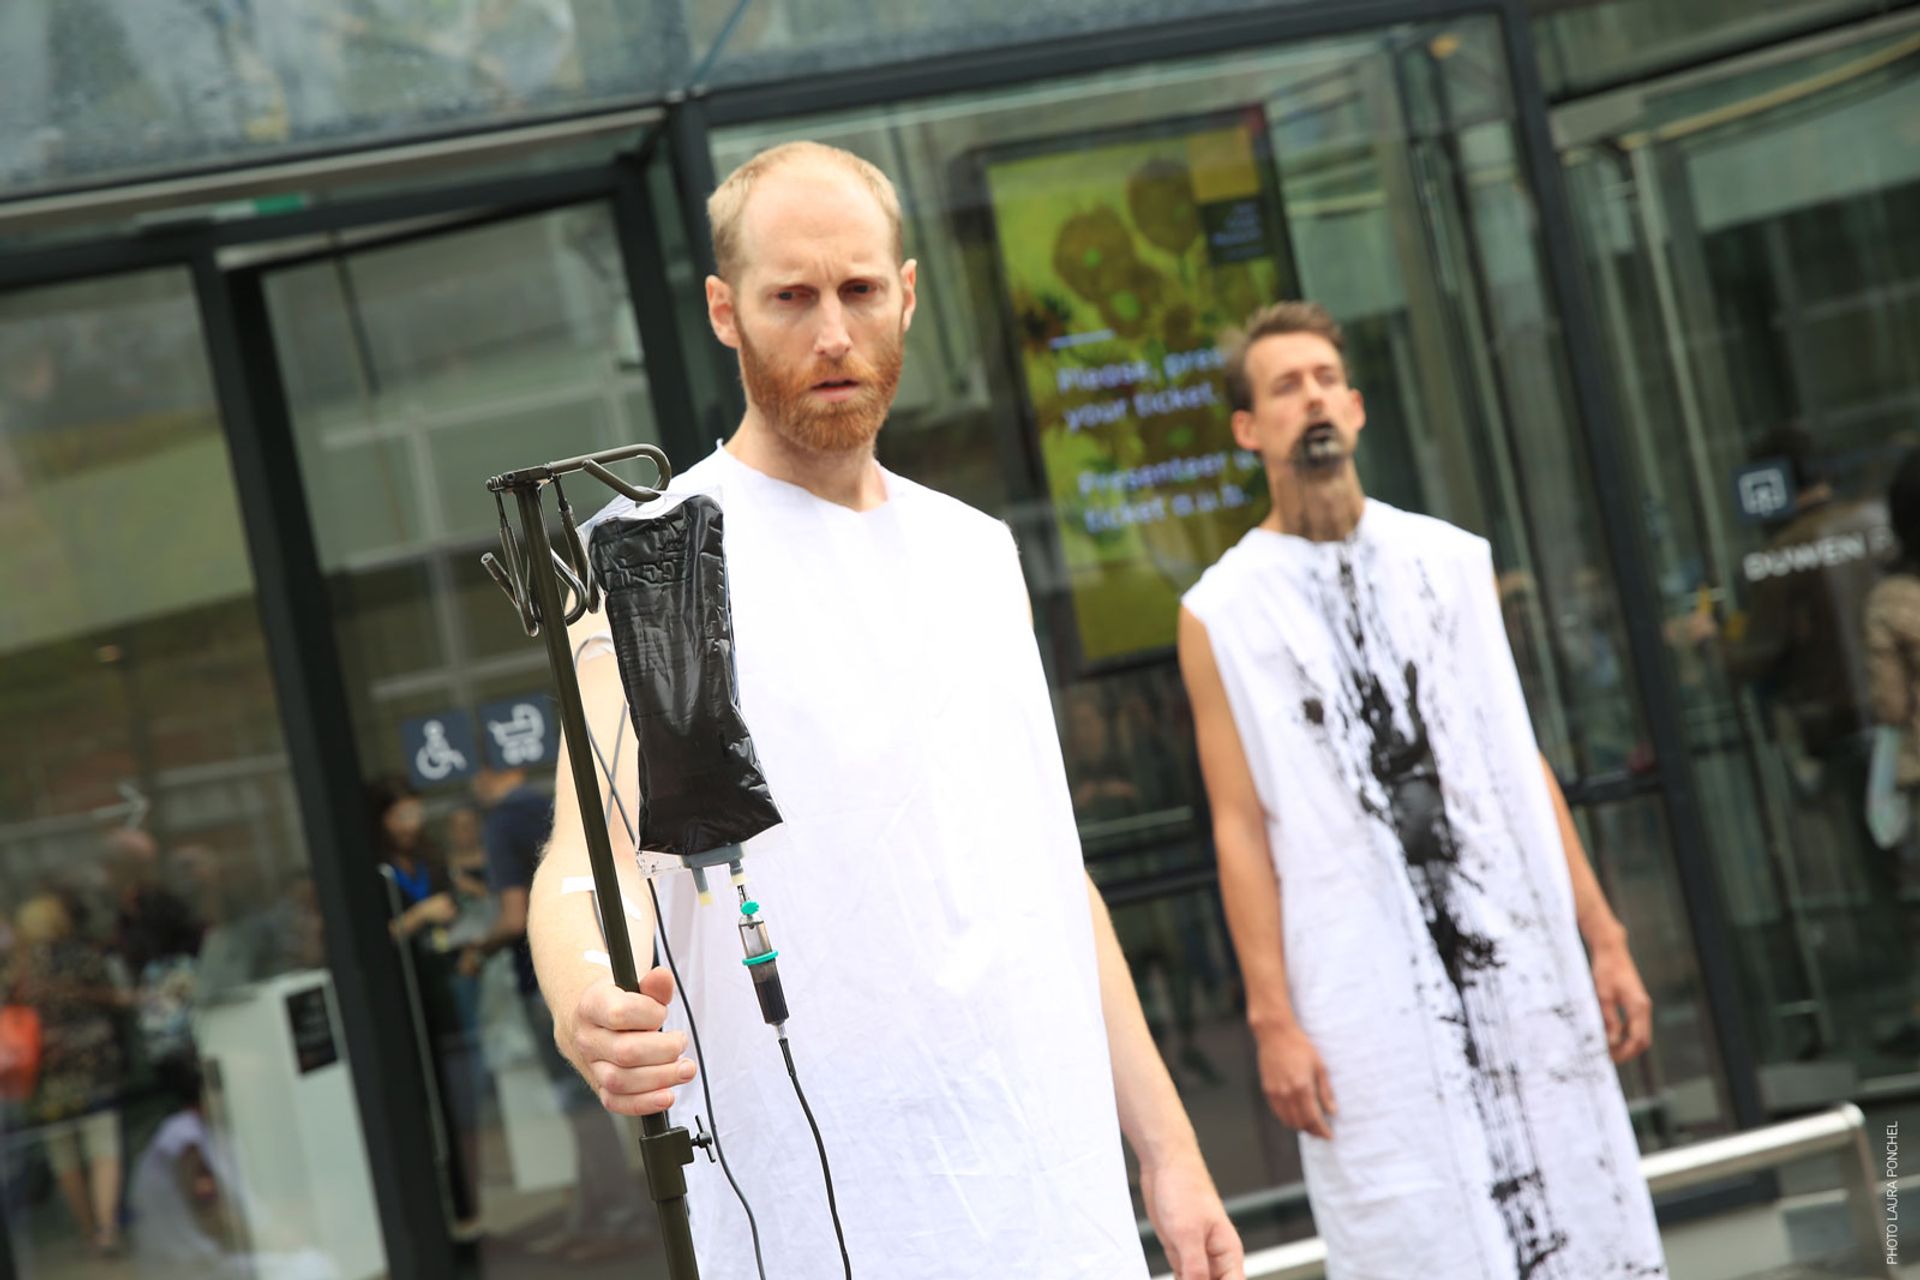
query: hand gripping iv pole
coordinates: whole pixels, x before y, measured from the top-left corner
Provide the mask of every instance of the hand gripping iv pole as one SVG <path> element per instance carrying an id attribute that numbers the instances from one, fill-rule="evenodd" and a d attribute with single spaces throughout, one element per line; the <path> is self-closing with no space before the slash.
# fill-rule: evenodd
<path id="1" fill-rule="evenodd" d="M 671 481 L 672 471 L 663 451 L 643 443 L 495 475 L 486 482 L 499 507 L 503 563 L 490 553 L 482 557 L 485 568 L 513 602 L 528 636 L 544 636 L 574 786 L 579 804 L 606 947 L 615 983 L 625 991 L 638 991 L 639 983 L 607 826 L 591 819 L 601 808 L 601 797 L 585 713 L 566 628 L 599 606 L 599 594 L 560 477 L 581 470 L 638 504 L 654 501 Z M 699 1280 L 687 1207 L 684 1167 L 692 1162 L 694 1141 L 684 1127 L 671 1125 L 663 1112 L 641 1117 L 640 1152 L 650 1194 L 656 1207 L 671 1280 Z M 641 457 L 651 460 L 658 474 L 655 490 L 630 484 L 608 470 L 609 463 Z M 552 484 L 566 530 L 565 557 L 552 547 L 542 505 L 542 490 Z M 504 498 L 509 493 L 516 499 L 521 529 L 517 539 L 508 523 Z M 560 586 L 563 575 L 573 596 L 572 609 L 563 607 Z"/>

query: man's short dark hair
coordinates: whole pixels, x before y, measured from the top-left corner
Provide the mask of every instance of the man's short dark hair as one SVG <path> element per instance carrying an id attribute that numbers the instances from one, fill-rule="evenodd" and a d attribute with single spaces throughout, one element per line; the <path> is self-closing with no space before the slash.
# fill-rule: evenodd
<path id="1" fill-rule="evenodd" d="M 1752 461 L 1778 458 L 1786 463 L 1797 490 L 1812 488 L 1828 479 L 1827 471 L 1814 438 L 1809 431 L 1797 423 L 1787 423 L 1773 428 L 1762 435 L 1751 453 Z"/>
<path id="2" fill-rule="evenodd" d="M 1256 342 L 1266 337 L 1298 333 L 1310 333 L 1325 339 L 1344 360 L 1344 337 L 1341 327 L 1326 308 L 1317 302 L 1302 300 L 1289 300 L 1272 304 L 1253 313 L 1241 330 L 1229 335 L 1225 347 L 1224 371 L 1231 407 L 1237 411 L 1252 411 L 1254 394 L 1246 372 L 1246 356 Z"/>

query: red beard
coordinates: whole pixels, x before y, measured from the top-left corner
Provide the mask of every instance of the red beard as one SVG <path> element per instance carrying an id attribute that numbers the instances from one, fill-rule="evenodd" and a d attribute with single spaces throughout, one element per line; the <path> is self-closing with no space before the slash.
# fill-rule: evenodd
<path id="1" fill-rule="evenodd" d="M 839 453 L 871 446 L 885 420 L 898 387 L 902 367 L 904 331 L 882 344 L 871 361 L 852 352 L 837 362 L 816 358 L 804 367 L 790 371 L 779 369 L 756 349 L 743 328 L 739 332 L 742 375 L 748 399 L 785 441 L 810 453 Z M 840 402 L 821 401 L 810 392 L 820 381 L 849 378 L 859 384 L 855 394 Z"/>

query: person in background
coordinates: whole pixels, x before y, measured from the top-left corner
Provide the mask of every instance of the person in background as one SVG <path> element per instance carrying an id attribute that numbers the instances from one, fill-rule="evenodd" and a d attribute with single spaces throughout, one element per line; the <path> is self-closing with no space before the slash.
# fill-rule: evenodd
<path id="1" fill-rule="evenodd" d="M 447 846 L 447 865 L 450 890 L 455 900 L 458 921 L 466 921 L 478 906 L 489 917 L 497 907 L 487 883 L 487 864 L 483 814 L 473 806 L 464 805 L 450 812 L 446 820 Z M 490 918 L 486 921 L 489 931 L 492 922 Z"/>
<path id="2" fill-rule="evenodd" d="M 523 991 L 534 989 L 531 960 L 526 941 L 527 889 L 542 846 L 551 828 L 552 797 L 529 783 L 525 769 L 497 769 L 489 767 L 479 770 L 473 784 L 474 794 L 485 812 L 482 821 L 485 885 L 496 907 L 491 928 L 463 951 L 461 969 L 475 972 L 482 961 L 499 951 L 511 951 Z"/>
<path id="3" fill-rule="evenodd" d="M 470 963 L 470 950 L 492 936 L 500 915 L 500 903 L 489 887 L 483 816 L 476 807 L 464 805 L 451 812 L 446 820 L 448 885 L 457 912 L 445 931 L 446 948 L 457 957 L 452 976 L 452 990 L 461 1025 L 465 1029 L 477 1082 L 484 1097 L 488 1082 L 478 1049 L 481 1024 L 481 979 L 483 966 Z"/>
<path id="4" fill-rule="evenodd" d="M 120 827 L 109 834 L 106 873 L 114 899 L 112 950 L 123 964 L 134 991 L 138 1037 L 135 1058 L 144 1064 L 191 1048 L 191 1032 L 186 1010 L 192 994 L 195 967 L 208 927 L 174 882 L 182 870 L 178 855 L 163 861 L 156 840 L 144 830 Z"/>
<path id="5" fill-rule="evenodd" d="M 391 926 L 396 939 L 411 940 L 426 930 L 451 924 L 458 911 L 446 880 L 444 866 L 426 835 L 424 809 L 416 792 L 402 780 L 378 779 L 369 786 L 370 809 L 374 819 L 373 843 L 378 859 L 398 891 L 401 907 Z"/>
<path id="6" fill-rule="evenodd" d="M 120 827 L 108 835 L 108 881 L 114 893 L 114 947 L 136 979 L 151 965 L 198 953 L 205 927 L 187 901 L 169 883 L 171 867 L 163 864 L 156 841 L 147 831 Z"/>
<path id="7" fill-rule="evenodd" d="M 1876 723 L 1898 730 L 1902 736 L 1896 772 L 1896 784 L 1910 795 L 1920 791 L 1920 448 L 1907 453 L 1896 471 L 1888 496 L 1889 519 L 1897 542 L 1895 561 L 1867 598 L 1866 621 L 1869 681 Z"/>
<path id="8" fill-rule="evenodd" d="M 133 1220 L 133 1255 L 140 1280 L 336 1280 L 337 1269 L 328 1257 L 315 1251 L 256 1255 L 247 1253 L 241 1202 L 244 1192 L 232 1154 L 206 1120 L 201 1072 L 190 1054 L 163 1058 L 155 1067 L 156 1087 L 175 1108 L 160 1124 L 134 1164 L 128 1182 L 128 1198 Z"/>
<path id="9" fill-rule="evenodd" d="M 475 807 L 464 805 L 449 813 L 446 823 L 446 864 L 448 891 L 455 905 L 454 919 L 439 932 L 444 949 L 451 961 L 447 975 L 458 1031 L 443 1038 L 438 1051 L 447 1058 L 444 1070 L 462 1077 L 462 1089 L 472 1094 L 465 1125 L 460 1136 L 464 1164 L 476 1189 L 480 1179 L 479 1121 L 484 1100 L 492 1094 L 493 1085 L 482 1048 L 482 971 L 464 963 L 467 949 L 490 934 L 499 916 L 499 904 L 488 887 L 482 815 Z"/>
<path id="10" fill-rule="evenodd" d="M 1888 961 L 1904 966 L 1905 942 L 1896 866 L 1876 845 L 1866 820 L 1866 809 L 1875 734 L 1865 624 L 1869 597 L 1882 576 L 1888 517 L 1881 495 L 1836 484 L 1836 470 L 1809 431 L 1790 425 L 1767 432 L 1753 450 L 1754 459 L 1779 459 L 1793 482 L 1793 504 L 1762 548 L 1741 561 L 1745 610 L 1728 618 L 1717 641 L 1728 674 L 1747 684 L 1764 711 L 1793 786 L 1784 793 L 1790 824 L 1783 852 L 1792 876 L 1788 910 L 1812 919 L 1844 902 L 1846 927 L 1816 926 L 1818 955 L 1833 1017 L 1801 1023 L 1805 1043 L 1792 1051 L 1817 1055 L 1856 1038 L 1879 1039 L 1908 1006 L 1894 994 L 1917 977 L 1908 969 L 1889 982 Z"/>
<path id="11" fill-rule="evenodd" d="M 173 1107 L 134 1162 L 128 1181 L 128 1198 L 133 1220 L 132 1252 L 142 1280 L 174 1280 L 223 1274 L 228 1256 L 238 1250 L 243 1231 L 233 1198 L 235 1182 L 230 1156 L 208 1128 L 202 1104 L 202 1080 L 193 1057 L 178 1055 L 159 1060 L 154 1071 L 156 1092 Z"/>
<path id="12" fill-rule="evenodd" d="M 39 1127 L 49 1165 L 77 1226 L 103 1258 L 120 1252 L 122 1152 L 119 1105 L 126 1081 L 126 1063 L 116 1019 L 129 1005 L 129 994 L 116 983 L 104 955 L 77 936 L 72 914 L 59 896 L 49 892 L 33 896 L 19 908 L 15 918 L 16 948 L 5 979 L 6 1003 L 33 1007 L 41 1021 L 42 1049 L 37 1085 L 25 1108 L 25 1122 Z"/>
<path id="13" fill-rule="evenodd" d="M 1821 789 L 1856 798 L 1863 794 L 1867 752 L 1864 736 L 1869 721 L 1861 621 L 1867 597 L 1881 573 L 1875 556 L 1849 557 L 1826 554 L 1834 541 L 1869 546 L 1886 517 L 1877 499 L 1854 499 L 1837 491 L 1809 433 L 1795 426 L 1770 431 L 1756 448 L 1756 458 L 1781 458 L 1795 483 L 1794 506 L 1759 557 L 1749 557 L 1747 610 L 1725 627 L 1721 640 L 1727 671 L 1754 686 L 1773 711 L 1781 736 L 1791 742 L 1798 770 L 1811 793 Z M 1833 835 L 1844 838 L 1859 826 L 1856 803 Z"/>
<path id="14" fill-rule="evenodd" d="M 24 1103 L 30 1095 L 32 1081 L 38 1076 L 39 1050 L 38 1025 L 23 1025 L 19 1010 L 5 1008 L 0 1014 L 7 1024 L 0 1028 L 0 1216 L 10 1239 L 23 1239 L 27 1230 L 28 1174 L 31 1153 L 23 1136 Z M 7 986 L 16 961 L 16 937 L 11 918 L 0 911 L 0 1007 L 9 997 Z"/>
<path id="15" fill-rule="evenodd" d="M 449 1188 L 455 1235 L 468 1238 L 478 1231 L 478 1186 L 472 1161 L 480 1098 L 471 1067 L 471 1029 L 463 1024 L 455 989 L 457 953 L 449 949 L 447 935 L 459 912 L 448 878 L 444 858 L 426 832 L 424 807 L 412 788 L 399 779 L 379 779 L 369 787 L 372 836 L 378 859 L 398 893 L 398 909 L 389 925 L 397 943 L 409 949 L 416 983 L 420 1015 L 431 1046 L 443 1126 L 448 1136 Z"/>
<path id="16" fill-rule="evenodd" d="M 592 1091 L 559 1052 L 554 1039 L 552 1017 L 538 987 L 527 937 L 529 893 L 539 859 L 552 827 L 553 797 L 530 784 L 525 769 L 482 769 L 475 778 L 475 795 L 486 808 L 487 881 L 499 905 L 492 931 L 462 954 L 461 971 L 475 974 L 490 955 L 509 950 L 535 1046 L 573 1131 L 576 1159 L 575 1189 L 559 1228 L 528 1242 L 531 1251 L 581 1263 L 603 1260 L 633 1248 L 647 1221 L 636 1180 L 630 1174 L 618 1134 Z"/>
<path id="17" fill-rule="evenodd" d="M 1875 722 L 1899 735 L 1892 782 L 1909 810 L 1905 838 L 1884 852 L 1887 874 L 1895 883 L 1894 901 L 1906 902 L 1920 865 L 1912 858 L 1920 843 L 1914 820 L 1920 817 L 1920 448 L 1907 453 L 1896 470 L 1888 495 L 1889 518 L 1897 546 L 1887 573 L 1868 597 L 1865 624 L 1869 681 Z M 1882 1048 L 1905 1053 L 1920 1051 L 1920 990 L 1915 989 L 1920 966 L 1920 934 L 1909 914 L 1900 931 L 1906 942 L 1906 970 L 1910 1001 L 1905 1023 L 1880 1041 Z M 1897 865 L 1903 848 L 1907 855 L 1904 866 Z"/>
<path id="18" fill-rule="evenodd" d="M 1661 1240 L 1614 1065 L 1649 1047 L 1652 1004 L 1551 769 L 1540 755 L 1501 609 L 1491 546 L 1482 537 L 1366 496 L 1355 462 L 1367 411 L 1350 378 L 1341 327 L 1321 305 L 1293 300 L 1257 311 L 1228 349 L 1225 371 L 1236 443 L 1262 458 L 1271 510 L 1184 595 L 1178 623 L 1179 662 L 1190 693 L 1226 912 L 1243 976 L 1263 1089 L 1280 1120 L 1300 1131 L 1303 1171 L 1331 1275 L 1459 1280 L 1665 1275 Z"/>
<path id="19" fill-rule="evenodd" d="M 874 451 L 898 391 L 919 290 L 896 188 L 872 163 L 833 147 L 795 141 L 757 154 L 723 180 L 707 204 L 717 270 L 706 282 L 710 328 L 738 364 L 747 406 L 728 442 L 672 479 L 670 496 L 708 494 L 726 513 L 726 579 L 739 698 L 783 822 L 742 849 L 774 911 L 797 1026 L 785 1072 L 740 978 L 740 934 L 724 910 L 700 911 L 688 876 L 662 877 L 657 922 L 638 896 L 630 935 L 637 955 L 668 943 L 689 983 L 681 992 L 664 966 L 622 992 L 592 953 L 605 942 L 589 896 L 569 889 L 588 873 L 585 824 L 607 821 L 599 803 L 560 787 L 553 835 L 529 898 L 533 948 L 563 1047 L 615 1112 L 642 1116 L 705 1100 L 744 1139 L 733 1159 L 751 1160 L 760 1242 L 790 1280 L 840 1277 L 842 1248 L 858 1271 L 895 1280 L 972 1280 L 985 1275 L 1060 1280 L 1146 1280 L 1122 1139 L 1138 1157 L 1140 1197 L 1180 1280 L 1241 1280 L 1243 1251 L 1149 1029 L 1109 913 L 1086 868 L 1019 551 L 1006 524 L 879 465 Z M 686 1172 L 703 1272 L 751 1276 L 752 1233 L 717 1169 L 696 1161 Z M 581 663 L 582 708 L 604 744 L 627 719 L 616 663 L 591 655 Z M 697 1018 L 709 1072 L 698 1085 L 687 1034 L 667 1016 Z M 838 1215 L 821 1212 L 819 1146 L 831 1149 Z M 791 1085 L 803 1077 L 820 1143 L 795 1123 Z M 589 522 L 632 518 L 636 504 L 620 499 Z"/>

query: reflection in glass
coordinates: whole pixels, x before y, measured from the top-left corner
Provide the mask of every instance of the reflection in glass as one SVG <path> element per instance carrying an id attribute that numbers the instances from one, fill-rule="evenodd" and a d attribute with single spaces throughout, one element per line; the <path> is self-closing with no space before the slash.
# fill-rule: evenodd
<path id="1" fill-rule="evenodd" d="M 0 1181 L 18 1266 L 32 1276 L 98 1275 L 108 1258 L 131 1254 L 143 1274 L 186 1277 L 277 1267 L 284 1276 L 371 1278 L 386 1269 L 356 1108 L 345 1061 L 232 481 L 185 274 L 162 271 L 0 298 L 0 719 L 0 903 L 0 1001 L 38 1022 L 37 1070 L 0 1099 Z M 310 1010 L 296 1044 L 289 1003 Z"/>
<path id="2" fill-rule="evenodd" d="M 523 940 L 525 892 L 550 819 L 554 738 L 546 660 L 479 561 L 497 546 L 499 511 L 483 486 L 489 474 L 656 437 L 647 376 L 608 210 L 597 205 L 508 220 L 270 271 L 265 279 L 300 456 L 375 819 L 361 863 L 387 879 L 396 957 L 424 1070 L 449 1231 L 476 1248 L 483 1274 L 611 1262 L 645 1268 L 653 1258 L 622 1132 L 556 1051 Z M 569 496 L 590 511 L 601 490 L 584 480 Z"/>
<path id="3" fill-rule="evenodd" d="M 1699 974 L 1674 865 L 1664 808 L 1656 796 L 1591 807 L 1579 825 L 1598 878 L 1617 914 L 1628 924 L 1631 947 L 1654 1007 L 1653 1043 L 1649 1052 L 1621 1070 L 1622 1084 L 1643 1147 L 1666 1147 L 1712 1135 L 1725 1126 L 1726 1102 L 1713 1031 L 1698 993 Z"/>
<path id="4" fill-rule="evenodd" d="M 545 657 L 526 638 L 478 558 L 497 543 L 498 511 L 483 485 L 488 475 L 529 463 L 654 438 L 647 384 L 609 214 L 598 206 L 518 219 L 271 273 L 267 291 L 323 568 L 327 571 L 363 762 L 372 773 L 407 775 L 401 739 L 406 721 L 546 686 Z"/>
<path id="5" fill-rule="evenodd" d="M 1789 5 L 1754 5 L 1738 0 L 1689 0 L 1681 5 L 1660 0 L 1617 0 L 1571 5 L 1533 0 L 1535 34 L 1546 91 L 1555 99 L 1658 73 L 1661 69 L 1698 63 L 1714 56 L 1856 16 L 1862 17 L 1888 9 L 1885 0 L 1801 0 Z"/>
<path id="6" fill-rule="evenodd" d="M 646 96 L 665 87 L 670 43 L 659 39 L 658 15 L 563 0 L 389 0 L 349 6 L 318 0 L 210 4 L 186 0 L 14 0 L 0 9 L 0 187 L 18 191 L 329 146 L 374 143 L 460 125 L 495 125 L 526 117 Z"/>
<path id="7" fill-rule="evenodd" d="M 1586 475 L 1553 312 L 1543 281 L 1533 205 L 1518 164 L 1511 99 L 1496 26 L 1481 22 L 1424 26 L 917 102 L 914 106 L 730 129 L 716 136 L 715 166 L 722 174 L 762 147 L 802 135 L 849 148 L 885 169 L 900 188 L 922 283 L 900 394 L 879 446 L 885 464 L 1007 518 L 1016 531 L 1052 678 L 1069 779 L 1090 870 L 1110 900 L 1154 1027 L 1224 1188 L 1246 1223 L 1302 1232 L 1296 1145 L 1259 1098 L 1230 949 L 1225 944 L 1187 711 L 1171 661 L 1151 652 L 1113 669 L 1083 663 L 1060 608 L 1075 586 L 1033 450 L 1015 350 L 1034 333 L 1011 317 L 976 175 L 979 155 L 1130 136 L 1252 106 L 1266 123 L 1280 206 L 1304 293 L 1326 302 L 1347 327 L 1354 381 L 1367 395 L 1369 421 L 1361 455 L 1368 491 L 1485 534 L 1495 545 L 1503 604 L 1539 740 L 1565 778 L 1628 786 L 1650 763 L 1598 513 Z M 1656 1073 L 1627 1083 L 1648 1104 L 1642 1142 L 1661 1145 L 1724 1127 L 1725 1111 L 1685 923 L 1649 885 L 1666 883 L 1672 855 L 1655 798 L 1591 817 L 1589 836 L 1616 866 L 1622 913 L 1662 983 L 1670 1039 Z"/>
<path id="8" fill-rule="evenodd" d="M 1710 68 L 1627 103 L 1604 101 L 1569 110 L 1565 160 L 1640 483 L 1674 672 L 1686 703 L 1691 760 L 1737 950 L 1765 1105 L 1781 1113 L 1855 1095 L 1866 1081 L 1911 1075 L 1920 1043 L 1920 979 L 1910 941 L 1920 934 L 1912 852 L 1878 846 L 1865 821 L 1874 724 L 1867 685 L 1866 602 L 1895 550 L 1886 494 L 1897 460 L 1918 441 L 1912 410 L 1920 394 L 1920 261 L 1907 228 L 1920 213 L 1920 166 L 1899 133 L 1920 109 L 1914 22 L 1906 20 Z M 1777 180 L 1784 156 L 1796 157 L 1792 184 Z"/>

